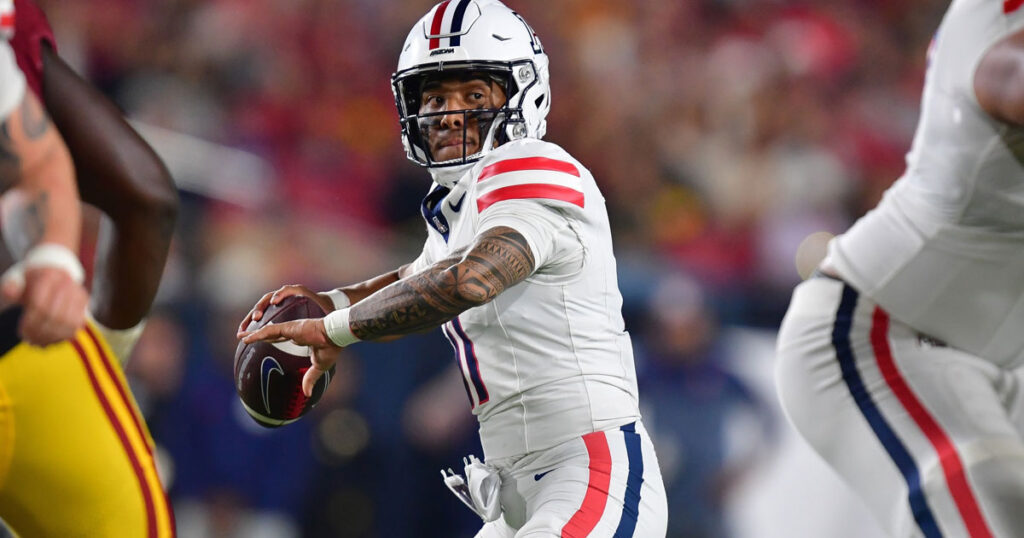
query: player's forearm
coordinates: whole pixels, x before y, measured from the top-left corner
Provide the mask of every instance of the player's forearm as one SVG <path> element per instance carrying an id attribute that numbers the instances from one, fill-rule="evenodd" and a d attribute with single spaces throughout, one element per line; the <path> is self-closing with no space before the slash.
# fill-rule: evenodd
<path id="1" fill-rule="evenodd" d="M 92 86 L 82 79 L 54 52 L 44 47 L 43 92 L 45 102 L 54 122 L 63 134 L 77 170 L 82 199 L 104 213 L 97 245 L 91 311 L 100 322 L 109 328 L 122 329 L 134 326 L 147 314 L 158 287 L 171 242 L 179 204 L 176 188 L 164 164 L 149 146 L 125 121 L 120 111 Z"/>
<path id="2" fill-rule="evenodd" d="M 380 290 L 402 279 L 409 265 L 407 264 L 395 270 L 367 280 L 366 281 L 337 289 L 345 294 L 352 305 L 360 302 Z"/>
<path id="3" fill-rule="evenodd" d="M 104 216 L 101 220 L 94 265 L 90 311 L 101 324 L 112 329 L 126 329 L 134 326 L 147 315 L 157 292 L 169 249 L 170 236 L 154 226 L 129 226 L 130 219 L 123 219 L 118 223 Z"/>
<path id="4" fill-rule="evenodd" d="M 24 171 L 24 181 L 7 191 L 0 200 L 0 212 L 2 219 L 3 234 L 9 249 L 16 258 L 21 259 L 32 247 L 44 243 L 56 243 L 77 253 L 80 237 L 80 203 L 77 197 L 69 160 L 65 154 L 46 157 L 47 161 Z"/>
<path id="5" fill-rule="evenodd" d="M 406 335 L 437 327 L 469 309 L 489 302 L 506 289 L 526 278 L 533 271 L 534 258 L 523 236 L 510 228 L 495 228 L 485 232 L 464 257 L 457 256 L 445 260 L 382 289 L 351 308 L 348 319 L 350 331 L 361 340 L 372 340 L 387 336 Z"/>
<path id="6" fill-rule="evenodd" d="M 3 234 L 10 250 L 20 260 L 31 247 L 41 243 L 55 243 L 77 252 L 80 236 L 80 206 L 70 158 L 66 147 L 39 103 L 30 94 L 26 94 L 22 104 L 0 127 L 0 159 L 6 162 L 11 170 L 16 171 L 16 178 L 5 179 L 3 186 L 6 190 L 0 200 L 0 212 L 3 218 Z"/>

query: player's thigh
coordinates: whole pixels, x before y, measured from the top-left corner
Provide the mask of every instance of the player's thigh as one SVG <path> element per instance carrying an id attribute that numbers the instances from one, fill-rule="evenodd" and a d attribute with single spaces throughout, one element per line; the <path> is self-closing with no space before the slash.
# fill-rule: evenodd
<path id="1" fill-rule="evenodd" d="M 891 364 L 886 365 L 884 346 L 876 346 L 876 361 L 880 371 L 873 377 L 867 367 L 864 375 L 882 380 L 895 398 L 880 403 L 881 411 L 888 416 L 921 472 L 923 497 L 935 513 L 937 526 L 946 534 L 1020 536 L 1024 526 L 1024 450 L 1024 441 L 1010 414 L 1019 391 L 1013 374 L 977 357 L 921 339 L 894 324 L 888 342 Z"/>
<path id="2" fill-rule="evenodd" d="M 553 454 L 554 458 L 543 458 L 517 474 L 516 486 L 526 505 L 526 521 L 515 534 L 516 538 L 559 536 L 579 537 L 630 536 L 659 537 L 665 535 L 667 524 L 667 504 L 659 466 L 653 447 L 641 422 L 615 430 L 588 434 L 572 447 L 573 454 Z"/>
<path id="3" fill-rule="evenodd" d="M 510 527 L 504 520 L 505 519 L 499 517 L 496 521 L 486 523 L 475 536 L 475 538 L 515 538 L 515 530 Z"/>
<path id="4" fill-rule="evenodd" d="M 968 535 L 978 530 L 1021 528 L 1009 505 L 1021 506 L 1020 490 L 1024 481 L 1024 463 L 1021 439 L 1009 417 L 1008 409 L 1015 384 L 1007 373 L 978 358 L 929 342 L 841 284 L 817 279 L 799 286 L 779 334 L 777 380 L 782 404 L 793 425 L 863 498 L 879 520 L 895 536 Z"/>
<path id="5" fill-rule="evenodd" d="M 0 490 L 0 515 L 22 536 L 168 536 L 172 534 L 172 517 L 155 469 L 148 432 L 138 415 L 117 361 L 112 358 L 94 334 L 82 331 L 74 341 L 40 349 L 20 344 L 0 359 L 0 376 L 10 404 L 12 434 L 1 449 L 10 451 L 10 462 Z"/>

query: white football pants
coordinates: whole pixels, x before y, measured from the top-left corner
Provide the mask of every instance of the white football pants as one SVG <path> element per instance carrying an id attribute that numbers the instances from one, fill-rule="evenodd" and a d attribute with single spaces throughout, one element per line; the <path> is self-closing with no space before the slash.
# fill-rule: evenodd
<path id="1" fill-rule="evenodd" d="M 612 430 L 595 432 L 548 449 L 513 458 L 506 458 L 486 462 L 499 469 L 502 482 L 500 494 L 503 516 L 480 529 L 477 538 L 532 538 L 567 537 L 664 538 L 667 531 L 667 502 L 659 466 L 651 441 L 641 422 L 636 422 Z"/>
<path id="2" fill-rule="evenodd" d="M 840 280 L 818 277 L 798 285 L 779 333 L 776 379 L 783 408 L 795 428 L 865 501 L 886 530 L 896 537 L 1024 537 L 1024 438 L 1012 415 L 1021 407 L 1020 377 L 983 359 L 946 346 L 889 317 L 886 312 Z"/>

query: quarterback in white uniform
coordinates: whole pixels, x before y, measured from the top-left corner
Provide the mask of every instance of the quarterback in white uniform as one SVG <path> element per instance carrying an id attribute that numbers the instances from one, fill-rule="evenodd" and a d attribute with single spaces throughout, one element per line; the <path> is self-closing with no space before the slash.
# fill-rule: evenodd
<path id="1" fill-rule="evenodd" d="M 953 0 L 931 46 L 919 124 L 903 176 L 888 190 L 880 204 L 830 244 L 829 253 L 816 276 L 798 286 L 779 333 L 777 379 L 782 404 L 794 426 L 861 496 L 892 536 L 1024 537 L 1024 438 L 1013 414 L 1023 396 L 1014 370 L 1024 362 L 1024 101 L 1024 0 Z"/>
<path id="2" fill-rule="evenodd" d="M 412 264 L 364 283 L 317 295 L 300 286 L 287 286 L 262 298 L 239 329 L 244 340 L 288 339 L 314 347 L 313 367 L 307 374 L 309 385 L 333 363 L 336 350 L 351 343 L 440 327 L 454 348 L 472 410 L 478 417 L 486 464 L 467 465 L 467 477 L 445 476 L 450 487 L 473 493 L 461 496 L 485 521 L 480 537 L 547 536 L 665 536 L 667 517 L 666 500 L 656 456 L 640 418 L 632 345 L 624 326 L 605 201 L 589 171 L 560 147 L 543 140 L 550 101 L 547 57 L 537 36 L 521 17 L 496 0 L 448 0 L 437 5 L 415 25 L 405 43 L 392 81 L 408 158 L 428 168 L 434 180 L 421 208 L 429 234 L 422 253 Z M 243 329 L 271 304 L 296 293 L 316 298 L 330 313 L 325 319 L 275 324 L 250 334 Z"/>

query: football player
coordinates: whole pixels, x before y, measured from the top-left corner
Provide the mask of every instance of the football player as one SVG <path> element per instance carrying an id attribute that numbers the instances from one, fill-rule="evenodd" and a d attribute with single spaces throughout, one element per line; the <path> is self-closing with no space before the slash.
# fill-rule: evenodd
<path id="1" fill-rule="evenodd" d="M 31 344 L 43 346 L 69 338 L 84 325 L 84 313 L 88 295 L 82 284 L 84 271 L 75 253 L 79 245 L 80 227 L 80 209 L 74 181 L 74 174 L 66 147 L 36 98 L 25 90 L 25 79 L 18 70 L 7 38 L 13 30 L 13 7 L 8 0 L 0 2 L 0 140 L 0 190 L 7 198 L 19 201 L 19 211 L 4 211 L 4 236 L 19 263 L 3 275 L 2 284 L 3 299 L 21 304 L 20 317 L 12 326 L 12 331 Z"/>
<path id="2" fill-rule="evenodd" d="M 452 489 L 475 492 L 463 499 L 487 522 L 477 536 L 665 536 L 667 516 L 666 499 L 655 452 L 640 417 L 631 342 L 623 322 L 609 222 L 602 194 L 589 171 L 559 146 L 542 140 L 551 103 L 547 56 L 535 33 L 522 18 L 497 0 L 449 0 L 437 5 L 411 29 L 392 79 L 407 157 L 428 169 L 434 181 L 420 207 L 429 233 L 422 254 L 409 265 L 365 282 L 318 295 L 301 286 L 286 286 L 262 297 L 238 329 L 244 341 L 290 339 L 314 347 L 314 358 L 304 380 L 305 391 L 333 364 L 338 349 L 362 340 L 377 340 L 440 327 L 453 346 L 473 414 L 477 415 L 486 464 L 471 463 L 467 484 L 460 486 L 461 476 L 446 477 Z M 315 297 L 330 313 L 323 319 L 276 323 L 250 333 L 245 329 L 271 305 L 295 293 Z"/>
<path id="3" fill-rule="evenodd" d="M 153 444 L 126 383 L 121 368 L 137 338 L 156 291 L 168 250 L 177 206 L 177 194 L 161 161 L 126 123 L 117 109 L 68 67 L 55 52 L 53 34 L 42 12 L 29 0 L 16 0 L 16 28 L 11 44 L 31 91 L 39 95 L 70 150 L 69 173 L 73 162 L 83 200 L 105 212 L 98 241 L 91 300 L 87 312 L 84 298 L 77 311 L 90 317 L 83 330 L 65 337 L 68 341 L 43 348 L 20 344 L 13 330 L 17 312 L 0 312 L 0 509 L 0 514 L 19 536 L 61 537 L 68 536 L 173 536 L 173 517 L 154 465 Z M 14 251 L 26 240 L 27 231 L 8 226 L 15 215 L 32 213 L 31 199 L 11 191 L 0 198 L 4 236 Z M 78 199 L 72 209 L 61 209 L 65 219 L 80 220 Z"/>
<path id="4" fill-rule="evenodd" d="M 1024 1 L 953 0 L 930 47 L 920 120 L 904 174 L 887 192 L 879 205 L 833 241 L 816 276 L 797 286 L 778 338 L 777 383 L 782 403 L 792 424 L 861 497 L 892 536 L 1010 537 L 1024 534 L 1024 438 L 1009 414 L 1024 394 L 1013 371 L 1024 359 L 1024 99 Z"/>

